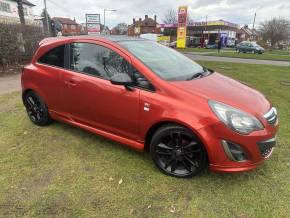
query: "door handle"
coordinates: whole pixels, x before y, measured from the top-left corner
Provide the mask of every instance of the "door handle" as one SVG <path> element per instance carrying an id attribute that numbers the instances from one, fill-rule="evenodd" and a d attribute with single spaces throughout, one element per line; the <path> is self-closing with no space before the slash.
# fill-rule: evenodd
<path id="1" fill-rule="evenodd" d="M 70 87 L 74 87 L 78 85 L 74 82 L 72 81 L 65 81 L 65 85 L 70 88 Z"/>

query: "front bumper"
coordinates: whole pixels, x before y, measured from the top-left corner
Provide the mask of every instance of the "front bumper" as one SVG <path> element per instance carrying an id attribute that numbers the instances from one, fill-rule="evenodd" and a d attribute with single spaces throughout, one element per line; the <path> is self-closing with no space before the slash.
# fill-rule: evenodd
<path id="1" fill-rule="evenodd" d="M 256 131 L 248 135 L 241 135 L 233 131 L 227 127 L 222 123 L 218 123 L 211 126 L 206 127 L 200 130 L 199 131 L 200 137 L 204 144 L 207 150 L 209 161 L 209 168 L 211 171 L 226 172 L 237 172 L 250 170 L 255 168 L 262 163 L 265 159 L 269 158 L 273 151 L 272 147 L 275 146 L 276 140 L 275 136 L 276 136 L 278 129 L 278 123 L 274 126 L 270 125 L 266 125 L 265 129 L 258 131 Z M 225 151 L 222 142 L 223 140 L 230 142 L 236 143 L 243 149 L 247 156 L 247 160 L 239 161 L 233 161 Z"/>

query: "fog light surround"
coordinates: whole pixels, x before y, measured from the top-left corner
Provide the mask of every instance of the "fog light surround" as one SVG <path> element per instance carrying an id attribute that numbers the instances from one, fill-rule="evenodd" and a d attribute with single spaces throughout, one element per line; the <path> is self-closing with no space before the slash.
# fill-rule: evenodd
<path id="1" fill-rule="evenodd" d="M 230 160 L 237 162 L 242 162 L 248 160 L 248 156 L 247 155 L 240 145 L 224 140 L 222 140 L 221 143 L 223 147 L 226 154 Z"/>

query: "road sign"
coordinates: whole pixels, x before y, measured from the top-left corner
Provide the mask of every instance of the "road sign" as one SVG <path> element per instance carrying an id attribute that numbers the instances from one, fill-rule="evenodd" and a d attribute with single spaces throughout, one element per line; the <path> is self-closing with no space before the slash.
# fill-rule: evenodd
<path id="1" fill-rule="evenodd" d="M 100 34 L 100 14 L 86 14 L 86 25 L 88 33 L 88 35 L 96 34 Z"/>

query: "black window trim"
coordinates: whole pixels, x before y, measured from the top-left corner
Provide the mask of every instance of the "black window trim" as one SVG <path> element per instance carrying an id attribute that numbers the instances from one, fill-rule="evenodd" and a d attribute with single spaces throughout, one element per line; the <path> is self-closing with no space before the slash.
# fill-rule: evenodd
<path id="1" fill-rule="evenodd" d="M 103 47 L 112 51 L 116 53 L 126 60 L 127 61 L 124 57 L 115 51 L 109 48 L 99 44 L 96 42 L 90 42 L 74 41 L 66 44 L 65 55 L 66 55 L 64 61 L 65 59 L 65 67 L 67 67 L 66 69 L 73 72 L 82 74 L 101 79 L 108 81 L 110 81 L 110 80 L 100 76 L 94 75 L 80 71 L 75 70 L 71 68 L 71 56 L 70 52 L 71 50 L 70 48 L 71 44 L 76 43 L 84 43 L 91 44 Z M 143 74 L 138 71 L 151 85 L 153 89 L 147 89 L 147 88 L 136 85 L 132 85 L 131 87 L 133 88 L 137 88 L 143 90 L 151 92 L 155 92 L 156 90 L 154 86 Z M 134 66 L 130 63 L 131 61 L 129 62 L 130 66 L 130 73 L 131 73 Z"/>

